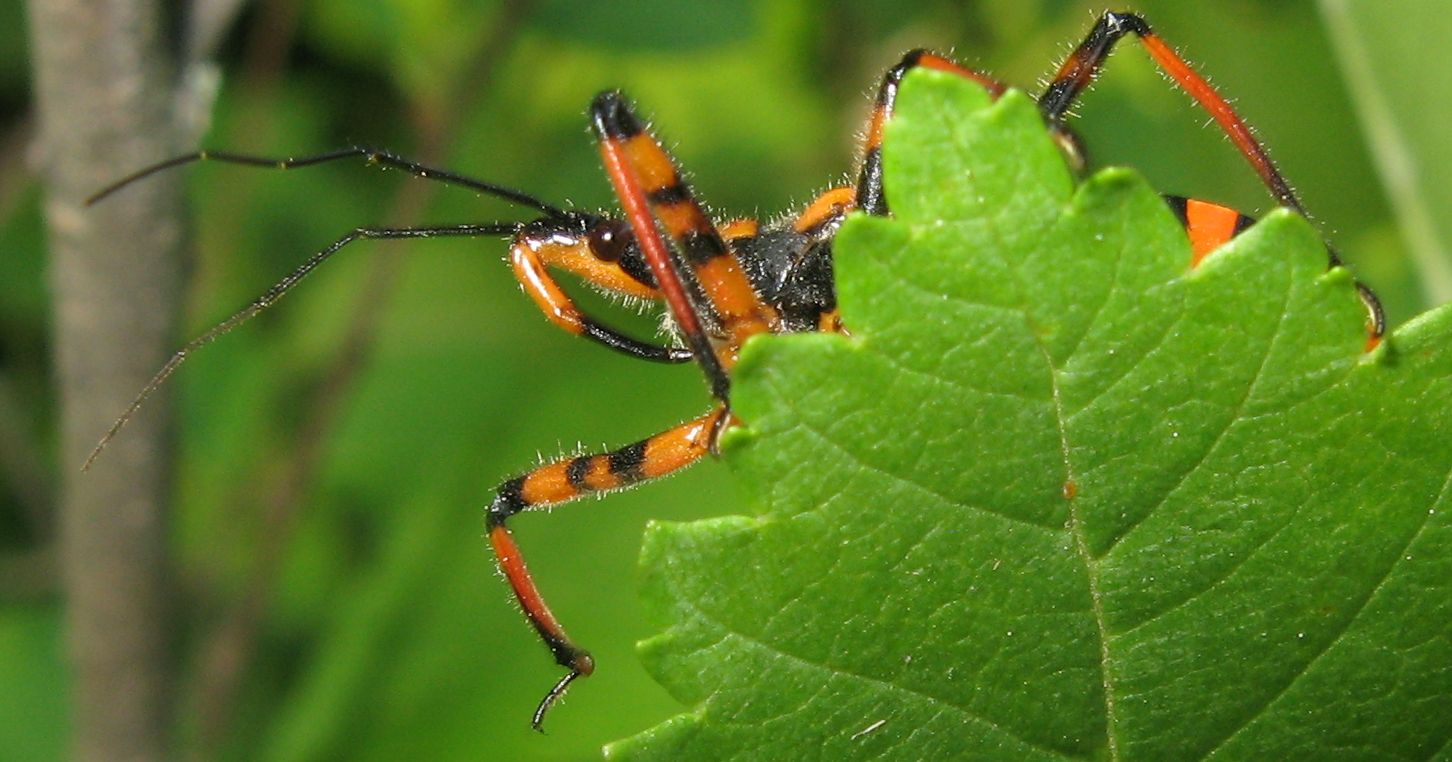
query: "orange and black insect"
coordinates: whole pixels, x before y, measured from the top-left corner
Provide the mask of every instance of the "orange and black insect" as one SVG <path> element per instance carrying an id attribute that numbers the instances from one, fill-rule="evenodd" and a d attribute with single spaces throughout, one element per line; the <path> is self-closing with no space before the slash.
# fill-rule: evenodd
<path id="1" fill-rule="evenodd" d="M 510 237 L 509 257 L 517 280 L 550 321 L 567 331 L 638 359 L 669 363 L 695 362 L 704 374 L 715 402 L 707 414 L 614 451 L 559 459 L 501 483 L 486 512 L 487 532 L 502 571 L 530 622 L 565 672 L 539 703 L 531 719 L 535 729 L 573 681 L 594 672 L 593 657 L 569 638 L 536 587 L 507 524 L 516 514 L 669 475 L 713 452 L 721 433 L 735 423 L 730 411 L 732 368 L 745 341 L 759 334 L 843 330 L 836 308 L 832 250 L 835 233 L 848 213 L 890 214 L 882 178 L 881 140 L 903 78 L 913 68 L 928 68 L 971 79 L 998 96 L 1006 87 L 989 76 L 932 53 L 914 50 L 884 75 L 867 127 L 856 184 L 828 190 L 792 218 L 767 226 L 749 218 L 720 223 L 709 218 L 668 154 L 619 92 L 604 92 L 591 103 L 589 113 L 603 162 L 621 206 L 620 217 L 559 207 L 522 192 L 421 165 L 385 152 L 358 147 L 308 157 L 277 160 L 214 152 L 193 153 L 142 170 L 97 193 L 92 202 L 157 171 L 200 160 L 279 168 L 296 168 L 353 157 L 504 199 L 542 215 L 531 221 L 410 228 L 358 228 L 317 253 L 257 299 L 177 352 L 149 383 L 97 446 L 92 459 L 190 353 L 264 310 L 345 245 L 364 238 Z M 1038 102 L 1045 122 L 1075 167 L 1084 163 L 1080 142 L 1064 122 L 1070 108 L 1097 75 L 1116 43 L 1130 34 L 1138 38 L 1158 66 L 1218 123 L 1281 205 L 1303 213 L 1301 203 L 1252 132 L 1224 98 L 1134 14 L 1106 12 L 1058 70 Z M 644 342 L 612 329 L 578 307 L 552 275 L 553 270 L 567 270 L 608 291 L 665 302 L 680 343 Z M 1253 220 L 1225 206 L 1177 196 L 1164 197 L 1187 230 L 1195 257 L 1190 265 L 1249 226 Z M 1384 314 L 1372 291 L 1357 285 L 1368 312 L 1368 352 L 1384 332 Z M 1339 266 L 1339 257 L 1328 247 L 1329 266 Z"/>

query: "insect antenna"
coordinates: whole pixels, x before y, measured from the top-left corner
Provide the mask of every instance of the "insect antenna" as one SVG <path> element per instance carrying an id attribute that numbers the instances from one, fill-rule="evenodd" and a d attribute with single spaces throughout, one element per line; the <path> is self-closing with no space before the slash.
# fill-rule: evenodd
<path id="1" fill-rule="evenodd" d="M 402 170 L 422 179 L 431 180 L 472 190 L 537 210 L 548 216 L 557 218 L 567 216 L 565 210 L 519 190 L 472 178 L 450 171 L 430 167 L 386 151 L 365 146 L 352 146 L 319 154 L 299 157 L 273 158 L 217 151 L 203 150 L 171 158 L 143 168 L 99 190 L 86 200 L 86 205 L 92 205 L 137 181 L 166 170 L 201 161 L 213 161 L 238 165 L 283 170 L 307 167 L 352 158 L 363 158 L 367 164 Z"/>
<path id="2" fill-rule="evenodd" d="M 82 465 L 82 471 L 88 470 L 111 440 L 131 420 L 142 405 L 176 370 L 189 355 L 252 318 L 281 299 L 289 290 L 335 253 L 354 241 L 366 239 L 393 239 L 447 237 L 494 237 L 514 234 L 522 227 L 522 223 L 508 222 L 425 227 L 381 228 L 362 227 L 355 229 L 314 254 L 286 276 L 240 310 L 189 342 L 171 356 L 103 436 Z M 159 168 L 151 168 L 130 179 L 137 179 Z M 185 163 L 183 159 L 172 164 Z"/>

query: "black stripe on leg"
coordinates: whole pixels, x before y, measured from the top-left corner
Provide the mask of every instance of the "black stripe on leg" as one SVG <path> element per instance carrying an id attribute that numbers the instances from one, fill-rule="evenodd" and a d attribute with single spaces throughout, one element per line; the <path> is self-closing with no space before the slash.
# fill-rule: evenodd
<path id="1" fill-rule="evenodd" d="M 639 482 L 645 476 L 643 468 L 648 440 L 643 440 L 613 451 L 607 455 L 610 472 L 618 477 L 625 483 Z"/>
<path id="2" fill-rule="evenodd" d="M 626 140 L 644 132 L 644 126 L 632 112 L 624 97 L 618 91 L 605 91 L 596 96 L 590 110 L 594 127 L 598 134 L 606 138 L 618 140 Z"/>
<path id="3" fill-rule="evenodd" d="M 916 49 L 907 53 L 900 62 L 885 73 L 882 84 L 879 88 L 875 104 L 878 107 L 890 107 L 894 100 L 896 92 L 907 72 L 918 66 L 922 58 L 928 52 L 924 49 Z"/>
<path id="4" fill-rule="evenodd" d="M 691 231 L 681 237 L 681 247 L 689 263 L 693 265 L 700 265 L 722 256 L 728 252 L 714 231 L 708 232 Z"/>
<path id="5" fill-rule="evenodd" d="M 880 145 L 870 149 L 864 157 L 857 190 L 856 207 L 869 215 L 883 216 L 889 213 L 883 190 L 883 171 Z"/>
<path id="6" fill-rule="evenodd" d="M 1256 223 L 1257 219 L 1243 214 L 1239 214 L 1233 229 L 1233 236 L 1237 236 L 1246 231 Z"/>
<path id="7" fill-rule="evenodd" d="M 581 455 L 572 459 L 566 468 L 566 478 L 571 487 L 582 493 L 590 490 L 586 483 L 586 478 L 590 468 L 592 457 L 587 455 Z"/>
<path id="8" fill-rule="evenodd" d="M 667 206 L 690 201 L 692 197 L 688 188 L 678 180 L 675 183 L 652 190 L 647 195 L 649 201 L 653 204 Z"/>
<path id="9" fill-rule="evenodd" d="M 524 475 L 504 481 L 496 490 L 496 496 L 487 513 L 486 522 L 489 528 L 503 525 L 506 519 L 528 507 L 528 503 L 523 499 L 522 490 L 525 479 Z"/>
<path id="10" fill-rule="evenodd" d="M 1188 227 L 1189 224 L 1187 206 L 1187 200 L 1185 197 L 1167 194 L 1162 197 L 1178 220 L 1183 227 Z"/>

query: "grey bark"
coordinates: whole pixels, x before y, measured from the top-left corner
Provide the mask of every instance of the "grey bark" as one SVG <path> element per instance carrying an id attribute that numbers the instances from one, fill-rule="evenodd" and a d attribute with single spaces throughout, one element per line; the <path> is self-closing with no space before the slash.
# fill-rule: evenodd
<path id="1" fill-rule="evenodd" d="M 83 760 L 145 760 L 165 757 L 172 712 L 173 668 L 166 511 L 170 479 L 165 394 L 157 395 L 86 474 L 78 470 L 89 449 L 156 369 L 173 342 L 182 231 L 178 188 L 173 178 L 157 177 L 89 209 L 83 199 L 107 182 L 177 151 L 173 118 L 174 78 L 165 54 L 160 8 L 147 0 L 31 0 L 29 14 L 39 115 L 39 140 L 51 256 L 48 276 L 53 295 L 55 376 L 61 405 L 61 560 L 67 597 L 68 649 L 74 680 L 72 695 L 73 758 Z"/>

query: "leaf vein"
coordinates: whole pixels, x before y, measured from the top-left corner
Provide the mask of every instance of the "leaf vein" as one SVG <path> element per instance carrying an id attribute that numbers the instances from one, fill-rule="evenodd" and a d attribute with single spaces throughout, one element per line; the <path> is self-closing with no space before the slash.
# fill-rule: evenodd
<path id="1" fill-rule="evenodd" d="M 1207 585 L 1183 598 L 1168 604 L 1165 608 L 1145 619 L 1119 631 L 1118 636 L 1127 635 L 1191 603 L 1209 593 L 1231 578 L 1247 563 L 1278 537 L 1285 529 L 1291 525 L 1299 513 L 1299 508 L 1272 532 L 1245 552 L 1242 557 Z M 1144 520 L 1135 523 L 1131 528 L 1138 527 Z"/>
<path id="2" fill-rule="evenodd" d="M 1126 246 L 1122 241 L 1117 247 L 1114 267 L 1109 286 L 1106 290 L 1103 298 L 1098 301 L 1093 312 L 1083 323 L 1083 329 L 1072 345 L 1064 355 L 1065 359 L 1072 358 L 1079 350 L 1092 332 L 1095 326 L 1114 296 L 1120 285 Z"/>
<path id="3" fill-rule="evenodd" d="M 826 433 L 806 422 L 805 416 L 801 416 L 800 421 L 797 425 L 862 468 L 881 475 L 891 480 L 927 494 L 950 508 L 962 507 L 1003 520 L 1049 532 L 1057 533 L 1062 531 L 1062 527 L 1047 525 L 984 506 L 971 504 L 949 496 L 929 486 L 871 463 L 846 448 Z M 783 398 L 782 402 L 788 406 L 795 412 L 801 412 L 789 399 Z"/>
<path id="4" fill-rule="evenodd" d="M 954 379 L 925 370 L 914 368 L 899 362 L 885 353 L 877 353 L 876 356 L 880 358 L 891 367 L 907 374 L 914 375 L 940 382 L 959 391 L 989 397 L 994 397 L 1028 402 L 1041 403 L 1046 402 L 1048 398 L 1032 396 L 1027 394 L 1017 394 L 1012 392 L 986 389 L 961 382 Z"/>
<path id="5" fill-rule="evenodd" d="M 1371 587 L 1359 603 L 1355 611 L 1348 617 L 1335 635 L 1327 639 L 1323 646 L 1272 696 L 1256 711 L 1249 714 L 1244 722 L 1207 752 L 1206 758 L 1223 748 L 1254 723 L 1254 721 L 1278 702 L 1304 677 L 1308 674 L 1320 659 L 1330 652 L 1356 622 L 1389 581 L 1398 565 L 1404 560 L 1407 552 L 1422 536 L 1431 522 L 1434 511 L 1425 510 L 1421 521 L 1389 563 L 1375 585 Z M 1446 474 L 1436 500 L 1430 504 L 1433 509 L 1446 504 L 1449 490 L 1452 486 L 1452 470 Z"/>
<path id="6" fill-rule="evenodd" d="M 1277 322 L 1266 344 L 1258 365 L 1235 407 L 1213 439 L 1200 455 L 1153 504 L 1153 506 L 1111 540 L 1097 558 L 1105 558 L 1127 537 L 1138 529 L 1188 483 L 1189 479 L 1203 467 L 1219 449 L 1235 426 L 1241 420 L 1247 406 L 1264 377 L 1265 371 L 1283 336 L 1287 311 L 1290 302 L 1291 292 L 1296 285 L 1289 281 L 1283 294 L 1280 307 L 1277 312 Z M 1221 582 L 1223 578 L 1214 582 L 1210 587 Z"/>
<path id="7" fill-rule="evenodd" d="M 742 631 L 709 614 L 676 590 L 678 601 L 701 621 L 716 628 L 727 636 L 766 653 L 832 676 L 841 676 L 862 682 L 891 694 L 902 694 L 943 710 L 947 710 L 970 721 L 981 725 L 1029 748 L 1062 759 L 1076 759 L 1058 750 L 1053 749 L 1019 735 L 992 720 L 942 698 L 876 677 L 859 673 L 836 666 L 817 662 L 803 656 L 788 652 L 777 645 Z"/>
<path id="8" fill-rule="evenodd" d="M 1083 403 L 1078 409 L 1065 412 L 1071 422 L 1086 410 L 1113 391 L 1121 384 L 1133 376 L 1143 363 L 1151 357 L 1164 346 L 1166 339 L 1176 331 L 1186 316 L 1183 310 L 1171 321 L 1166 321 L 1160 335 L 1154 339 L 1153 345 L 1140 355 L 1116 377 Z"/>

